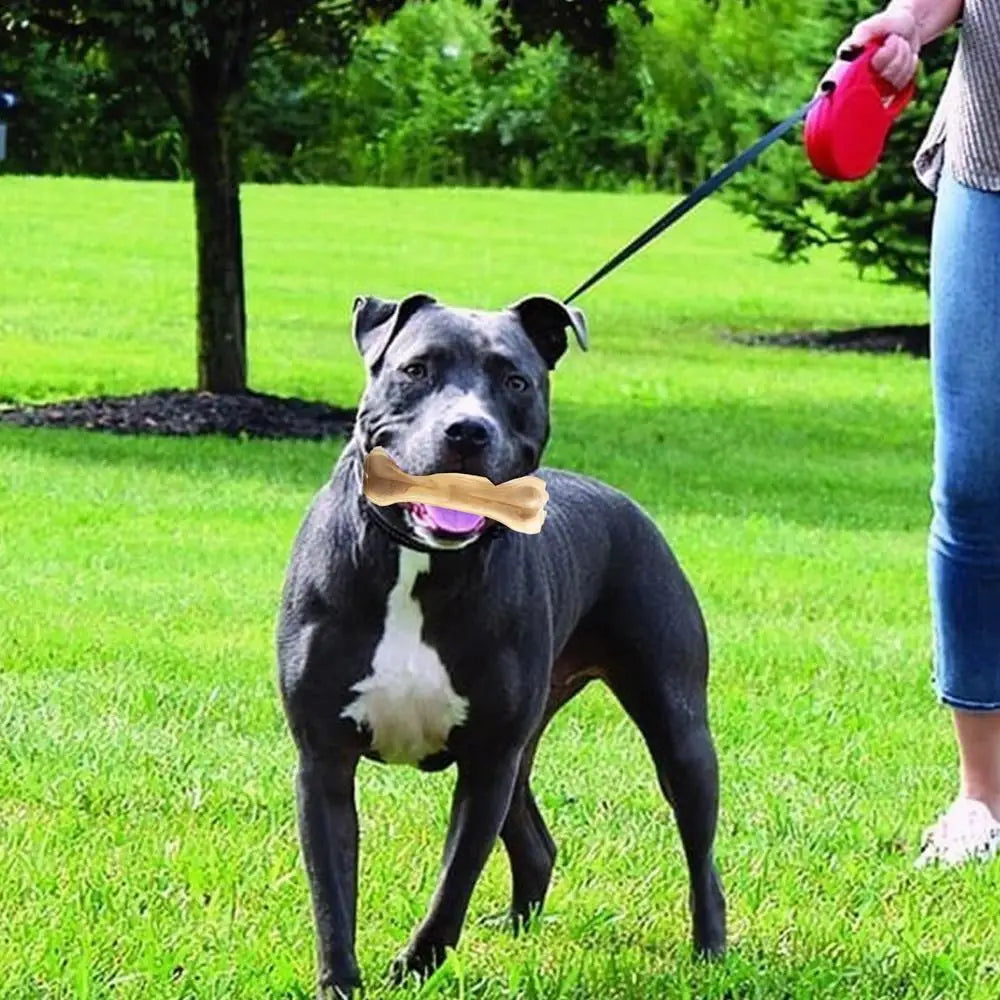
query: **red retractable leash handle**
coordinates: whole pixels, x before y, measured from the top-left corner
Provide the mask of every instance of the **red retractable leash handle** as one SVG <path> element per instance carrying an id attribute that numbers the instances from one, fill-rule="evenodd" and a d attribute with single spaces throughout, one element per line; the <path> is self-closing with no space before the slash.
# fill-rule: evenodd
<path id="1" fill-rule="evenodd" d="M 916 88 L 912 82 L 899 92 L 873 70 L 870 62 L 881 45 L 881 39 L 861 48 L 841 53 L 840 60 L 821 86 L 820 92 L 710 176 L 618 252 L 563 300 L 570 303 L 623 264 L 682 218 L 801 122 L 805 120 L 804 140 L 808 157 L 814 167 L 828 178 L 836 180 L 857 180 L 872 171 L 880 159 L 888 133 L 893 123 L 912 98 Z"/>
<path id="2" fill-rule="evenodd" d="M 804 142 L 808 157 L 814 168 L 829 179 L 847 181 L 860 179 L 875 169 L 881 157 L 891 127 L 916 93 L 913 80 L 899 92 L 873 69 L 872 61 L 883 40 L 875 40 L 860 49 L 843 52 L 833 70 L 823 83 L 824 94 L 811 108 L 805 119 Z"/>

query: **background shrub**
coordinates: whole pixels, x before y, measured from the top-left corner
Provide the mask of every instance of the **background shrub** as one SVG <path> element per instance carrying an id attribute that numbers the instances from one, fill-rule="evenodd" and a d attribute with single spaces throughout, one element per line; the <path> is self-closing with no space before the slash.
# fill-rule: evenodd
<path id="1" fill-rule="evenodd" d="M 917 96 L 891 132 L 882 162 L 874 173 L 860 182 L 832 183 L 814 173 L 801 151 L 801 137 L 790 137 L 732 185 L 731 202 L 740 211 L 753 217 L 764 229 L 778 234 L 777 257 L 789 260 L 803 260 L 814 247 L 839 245 L 845 258 L 862 271 L 874 268 L 878 275 L 921 287 L 926 286 L 933 197 L 914 178 L 912 160 L 932 117 L 954 53 L 955 39 L 951 34 L 925 49 Z M 749 136 L 769 120 L 787 112 L 815 76 L 804 71 L 828 60 L 831 48 L 827 41 L 838 29 L 843 36 L 850 25 L 873 10 L 872 5 L 854 0 L 827 0 L 819 14 L 806 16 L 786 40 L 787 48 L 798 55 L 788 74 L 768 93 L 752 101 L 743 93 L 735 95 Z"/>
<path id="2" fill-rule="evenodd" d="M 546 44 L 502 48 L 493 35 L 495 8 L 488 1 L 478 8 L 459 0 L 412 0 L 391 21 L 368 29 L 347 66 L 272 43 L 260 53 L 240 121 L 244 179 L 261 182 L 324 182 L 353 185 L 488 185 L 614 189 L 639 186 L 679 192 L 688 189 L 809 96 L 849 25 L 876 8 L 860 0 L 647 0 L 652 22 L 641 21 L 630 4 L 613 11 L 617 45 L 611 63 L 577 54 L 558 36 Z M 796 132 L 727 190 L 731 204 L 777 236 L 776 254 L 782 259 L 801 260 L 814 247 L 836 243 L 857 267 L 915 284 L 925 283 L 932 199 L 913 179 L 911 159 L 930 118 L 954 50 L 953 38 L 929 48 L 919 97 L 899 122 L 879 171 L 859 184 L 829 184 L 810 170 Z M 10 130 L 8 171 L 166 178 L 184 177 L 184 142 L 161 97 L 139 80 L 125 79 L 94 49 L 79 60 L 37 44 L 27 52 L 4 54 L 0 81 L 25 97 Z"/>

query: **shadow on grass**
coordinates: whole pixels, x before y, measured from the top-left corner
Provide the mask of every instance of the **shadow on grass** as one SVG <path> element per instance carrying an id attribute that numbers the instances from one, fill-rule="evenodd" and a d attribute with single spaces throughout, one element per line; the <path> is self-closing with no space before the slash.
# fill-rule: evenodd
<path id="1" fill-rule="evenodd" d="M 548 463 L 599 477 L 631 494 L 656 515 L 695 514 L 728 517 L 763 516 L 801 525 L 896 530 L 923 526 L 931 457 L 930 415 L 918 426 L 890 400 L 868 399 L 864 404 L 824 401 L 822 405 L 789 406 L 759 401 L 710 401 L 697 407 L 628 405 L 600 402 L 556 404 Z M 278 482 L 309 494 L 326 480 L 343 443 L 241 440 L 208 437 L 192 439 L 123 437 L 75 431 L 0 429 L 0 451 L 77 466 L 129 465 L 159 473 L 247 482 Z"/>
<path id="2" fill-rule="evenodd" d="M 792 348 L 803 348 L 824 351 L 844 351 L 881 354 L 906 354 L 916 358 L 927 359 L 930 355 L 930 330 L 928 324 L 898 324 L 889 326 L 867 327 L 849 330 L 831 330 L 788 333 L 728 334 L 723 339 L 746 346 Z"/>
<path id="3" fill-rule="evenodd" d="M 406 996 L 434 997 L 469 996 L 525 1000 L 591 1000 L 595 997 L 660 1000 L 697 997 L 701 1000 L 841 1000 L 845 997 L 867 1000 L 960 996 L 969 983 L 948 955 L 901 953 L 878 956 L 851 956 L 840 942 L 826 953 L 813 956 L 790 955 L 779 947 L 773 953 L 743 954 L 735 949 L 723 961 L 708 963 L 684 960 L 671 962 L 669 957 L 599 950 L 592 959 L 579 964 L 556 966 L 542 958 L 540 964 L 506 970 L 496 977 L 476 977 L 464 973 L 458 954 L 415 994 L 407 991 Z"/>

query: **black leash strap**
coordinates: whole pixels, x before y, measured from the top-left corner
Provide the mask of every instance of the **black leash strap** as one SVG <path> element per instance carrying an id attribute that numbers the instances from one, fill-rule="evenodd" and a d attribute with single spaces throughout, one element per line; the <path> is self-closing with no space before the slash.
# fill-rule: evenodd
<path id="1" fill-rule="evenodd" d="M 627 245 L 567 297 L 564 301 L 570 303 L 672 226 L 704 199 L 713 193 L 805 118 L 813 106 L 827 95 L 818 94 L 715 173 Z"/>

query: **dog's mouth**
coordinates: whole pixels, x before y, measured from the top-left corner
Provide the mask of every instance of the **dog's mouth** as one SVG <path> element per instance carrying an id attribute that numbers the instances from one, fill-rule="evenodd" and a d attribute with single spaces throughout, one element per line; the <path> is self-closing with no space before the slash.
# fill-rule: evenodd
<path id="1" fill-rule="evenodd" d="M 459 511 L 448 508 L 418 503 L 405 503 L 401 504 L 411 528 L 418 534 L 434 541 L 455 544 L 467 543 L 479 537 L 487 526 L 487 519 L 481 515 Z"/>
<path id="2" fill-rule="evenodd" d="M 458 550 L 473 544 L 487 533 L 494 522 L 480 514 L 470 513 L 432 504 L 403 501 L 390 504 L 395 513 L 390 518 L 397 532 L 401 530 L 415 540 L 430 548 L 446 550 Z M 432 475 L 437 472 L 466 472 L 461 468 L 437 468 L 432 472 L 413 475 Z"/>

